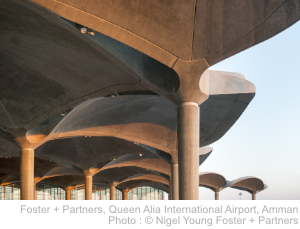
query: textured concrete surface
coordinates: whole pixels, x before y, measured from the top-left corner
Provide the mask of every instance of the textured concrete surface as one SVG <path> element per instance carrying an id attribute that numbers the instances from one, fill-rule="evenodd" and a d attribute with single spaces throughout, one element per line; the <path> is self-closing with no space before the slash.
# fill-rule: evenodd
<path id="1" fill-rule="evenodd" d="M 209 172 L 203 172 L 199 174 L 199 186 L 208 188 L 215 192 L 219 192 L 225 188 L 229 185 L 229 183 L 225 178 L 225 177 L 217 173 Z"/>
<path id="2" fill-rule="evenodd" d="M 255 87 L 240 74 L 224 72 L 205 71 L 209 66 L 273 36 L 299 20 L 299 0 L 246 0 L 242 2 L 234 1 L 184 0 L 147 2 L 142 4 L 137 0 L 123 1 L 114 4 L 106 0 L 87 1 L 63 0 L 14 0 L 8 1 L 0 0 L 0 77 L 0 159 L 12 159 L 20 156 L 20 147 L 35 149 L 36 159 L 56 160 L 64 166 L 86 174 L 93 174 L 101 182 L 111 182 L 115 179 L 124 179 L 110 161 L 129 154 L 135 157 L 141 153 L 145 157 L 135 172 L 147 175 L 150 170 L 154 171 L 150 165 L 161 159 L 158 173 L 170 175 L 165 169 L 161 169 L 164 163 L 170 165 L 177 161 L 177 118 L 176 106 L 185 102 L 193 102 L 200 105 L 200 146 L 206 146 L 220 139 L 236 121 L 246 108 L 255 94 Z M 19 176 L 18 164 L 8 167 L 4 165 L 0 169 L 5 179 L 7 175 Z M 79 32 L 76 23 L 95 29 L 95 36 L 84 35 Z M 112 174 L 106 176 L 106 180 L 101 180 L 100 174 L 106 174 L 105 166 L 111 166 Z M 44 179 L 55 183 L 55 179 L 61 182 L 66 178 L 54 176 L 55 172 L 51 176 Z M 38 165 L 34 172 L 35 176 L 51 171 L 40 169 Z M 133 165 L 128 158 L 123 161 L 125 171 Z M 76 177 L 82 179 L 82 175 L 69 173 L 66 177 Z M 200 163 L 205 160 L 208 154 L 200 156 Z M 112 95 L 122 95 L 115 97 L 98 98 Z M 129 172 L 128 176 L 135 175 Z"/>
<path id="3" fill-rule="evenodd" d="M 256 194 L 268 188 L 269 187 L 265 184 L 264 184 L 262 180 L 258 178 L 249 176 L 236 179 L 237 180 L 230 181 L 226 180 L 225 177 L 217 173 L 209 172 L 203 172 L 199 174 L 199 186 L 202 187 L 208 188 L 215 192 L 215 199 L 219 201 L 219 192 L 228 187 L 234 188 L 240 190 L 246 191 L 252 194 L 252 200 L 256 200 Z"/>
<path id="4" fill-rule="evenodd" d="M 5 1 L 1 0 L 1 23 L 0 27 L 1 33 L 1 59 L 6 60 L 1 62 L 1 76 L 2 82 L 1 86 L 0 123 L 2 129 L 7 130 L 11 128 L 22 128 L 28 130 L 42 123 L 43 135 L 48 135 L 47 125 L 43 122 L 56 115 L 71 109 L 83 101 L 91 98 L 109 95 L 122 92 L 135 91 L 155 91 L 175 102 L 177 97 L 187 96 L 178 94 L 184 85 L 179 86 L 178 74 L 172 70 L 160 66 L 152 61 L 146 64 L 135 61 L 130 65 L 118 56 L 87 37 L 55 15 L 27 1 Z M 160 81 L 161 75 L 168 76 L 163 82 Z M 59 120 L 59 116 L 50 122 L 56 124 Z M 124 52 L 121 56 L 127 54 L 127 49 L 119 49 Z M 191 67 L 191 71 L 198 72 L 197 68 Z M 194 94 L 200 88 L 188 92 Z M 195 82 L 186 85 L 194 86 Z M 34 142 L 38 139 L 28 139 Z M 44 136 L 35 136 L 39 139 Z M 138 69 L 144 69 L 142 73 Z M 130 60 L 129 55 L 125 58 Z M 47 88 L 42 86 L 47 84 Z"/>
<path id="5" fill-rule="evenodd" d="M 61 16 L 75 22 L 93 29 L 122 42 L 160 61 L 166 60 L 164 64 L 173 65 L 175 57 L 185 60 L 205 58 L 210 65 L 263 41 L 277 34 L 299 20 L 299 0 L 268 0 L 222 1 L 200 0 L 196 1 L 190 0 L 178 1 L 152 1 L 145 3 L 137 0 L 125 1 L 119 1 L 115 4 L 108 0 L 87 1 L 67 0 L 54 1 L 30 0 Z"/>
<path id="6" fill-rule="evenodd" d="M 264 190 L 268 188 L 268 186 L 264 184 L 262 180 L 258 178 L 249 176 L 247 177 L 243 177 L 236 180 L 230 182 L 229 187 L 237 189 L 246 191 L 252 194 L 255 194 Z"/>
<path id="7" fill-rule="evenodd" d="M 50 126 L 54 129 L 50 134 L 39 142 L 32 145 L 36 148 L 35 155 L 40 158 L 57 161 L 67 166 L 76 168 L 81 171 L 93 175 L 105 168 L 111 161 L 127 154 L 137 157 L 154 155 L 154 158 L 139 166 L 150 170 L 155 162 L 160 158 L 171 164 L 177 161 L 177 121 L 176 106 L 172 103 L 159 96 L 152 95 L 124 95 L 116 97 L 102 98 L 90 100 L 77 107 L 55 125 L 50 120 L 27 131 L 26 138 L 30 140 L 31 134 L 39 135 L 40 131 L 47 129 L 39 126 Z M 211 97 L 201 105 L 202 116 L 200 129 L 202 138 L 200 143 L 209 144 L 220 138 L 232 125 L 243 111 L 254 96 L 255 88 L 250 82 L 246 81 L 242 75 L 223 72 L 210 72 L 211 82 L 220 79 L 216 87 L 210 86 Z M 13 144 L 3 140 L 5 149 L 17 152 Z M 209 154 L 202 154 L 200 150 L 199 159 L 201 165 Z M 170 171 L 161 171 L 161 166 L 155 171 L 160 171 L 170 176 Z M 109 183 L 114 180 L 105 180 Z M 10 155 L 6 150 L 5 155 Z M 127 162 L 127 167 L 131 163 Z M 125 140 L 133 141 L 134 143 Z"/>
<path id="8" fill-rule="evenodd" d="M 82 104 L 68 114 L 44 141 L 61 137 L 88 136 L 111 136 L 141 143 L 168 152 L 177 150 L 177 115 L 176 106 L 163 98 L 158 96 L 142 95 L 122 96 L 110 98 L 102 98 L 91 100 Z M 209 80 L 214 81 L 220 78 L 219 83 L 214 86 L 210 86 L 211 95 L 208 100 L 201 105 L 200 130 L 200 145 L 203 146 L 210 144 L 222 137 L 235 122 L 245 109 L 252 99 L 255 93 L 255 86 L 243 78 L 232 76 L 231 73 L 216 72 L 212 72 Z"/>

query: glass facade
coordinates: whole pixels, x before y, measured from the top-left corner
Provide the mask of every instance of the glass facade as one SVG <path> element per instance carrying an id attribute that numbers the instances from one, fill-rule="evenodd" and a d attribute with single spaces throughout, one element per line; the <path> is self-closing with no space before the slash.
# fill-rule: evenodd
<path id="1" fill-rule="evenodd" d="M 11 185 L 1 186 L 0 187 L 0 200 L 20 200 L 20 192 L 19 185 L 17 184 L 9 184 Z"/>
<path id="2" fill-rule="evenodd" d="M 38 200 L 65 200 L 65 190 L 61 188 L 45 184 L 41 184 L 39 182 L 36 186 L 35 199 Z"/>
<path id="3" fill-rule="evenodd" d="M 146 186 L 142 187 L 140 187 L 133 189 L 132 190 L 128 192 L 128 200 L 164 200 L 164 192 L 161 190 L 154 188 Z"/>
<path id="4" fill-rule="evenodd" d="M 50 185 L 41 183 L 36 184 L 36 189 L 35 196 L 36 200 L 65 200 L 66 194 L 64 189 Z M 145 187 L 141 187 L 133 189 L 128 192 L 128 200 L 164 200 L 164 192 L 161 190 L 146 186 Z M 10 184 L 12 185 L 0 186 L 0 200 L 20 200 L 20 184 Z M 110 200 L 110 189 L 108 186 L 98 185 L 93 185 L 93 189 L 92 198 L 94 200 Z M 83 185 L 78 187 L 77 187 L 71 191 L 71 200 L 85 200 L 85 186 Z M 115 188 L 115 200 L 122 200 L 122 192 Z"/>
<path id="5" fill-rule="evenodd" d="M 98 185 L 93 185 L 92 192 L 92 200 L 110 200 L 110 189 L 108 186 Z M 84 200 L 85 198 L 85 186 L 83 185 L 78 187 L 77 187 L 71 191 L 71 200 Z M 122 200 L 122 192 L 117 189 L 115 189 L 115 200 Z"/>
<path id="6" fill-rule="evenodd" d="M 36 185 L 35 199 L 38 200 L 65 200 L 65 191 L 61 188 L 45 184 L 40 183 Z M 20 186 L 17 182 L 17 184 L 13 184 L 4 186 L 0 186 L 0 200 L 20 200 Z"/>

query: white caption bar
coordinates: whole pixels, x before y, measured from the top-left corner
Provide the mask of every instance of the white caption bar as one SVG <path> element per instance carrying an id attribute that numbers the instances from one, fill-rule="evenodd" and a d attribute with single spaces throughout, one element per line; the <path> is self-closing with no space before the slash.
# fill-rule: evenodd
<path id="1" fill-rule="evenodd" d="M 182 226 L 190 228 L 196 227 L 207 228 L 239 228 L 243 227 L 268 228 L 299 228 L 300 208 L 300 201 L 201 201 L 197 201 L 0 201 L 1 226 L 9 226 L 13 222 L 15 227 L 35 222 L 34 227 L 53 228 L 53 226 L 67 226 L 72 228 L 76 228 L 102 226 L 119 226 L 123 228 L 151 228 L 155 227 L 164 228 L 182 228 Z"/>

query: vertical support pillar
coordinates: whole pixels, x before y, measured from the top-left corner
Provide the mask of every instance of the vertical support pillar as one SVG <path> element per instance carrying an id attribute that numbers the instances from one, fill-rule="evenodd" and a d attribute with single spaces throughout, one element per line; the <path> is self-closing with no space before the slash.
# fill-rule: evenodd
<path id="1" fill-rule="evenodd" d="M 200 120 L 200 109 L 198 104 L 193 102 L 184 102 L 178 106 L 177 114 L 178 118 L 178 131 L 177 135 L 178 141 L 178 150 L 179 172 L 179 200 L 198 200 L 198 192 L 199 180 L 198 176 L 199 160 L 199 146 L 200 132 L 199 128 Z"/>
<path id="2" fill-rule="evenodd" d="M 179 185 L 178 168 L 178 164 L 173 164 L 171 168 L 172 176 L 171 174 L 172 178 L 171 186 L 172 188 L 172 200 L 179 200 Z"/>
<path id="3" fill-rule="evenodd" d="M 34 181 L 33 192 L 33 196 L 34 196 L 33 200 L 34 200 L 38 199 L 36 197 L 36 183 Z"/>
<path id="4" fill-rule="evenodd" d="M 34 150 L 30 148 L 22 148 L 20 158 L 20 176 L 21 196 L 21 200 L 33 200 L 34 198 Z"/>
<path id="5" fill-rule="evenodd" d="M 254 191 L 252 194 L 252 200 L 256 200 L 256 193 Z"/>
<path id="6" fill-rule="evenodd" d="M 115 200 L 115 185 L 116 184 L 112 183 L 110 185 L 110 200 Z"/>
<path id="7" fill-rule="evenodd" d="M 173 199 L 172 196 L 173 193 L 172 188 L 172 175 L 171 173 L 169 184 L 169 185 L 168 200 L 172 200 Z"/>
<path id="8" fill-rule="evenodd" d="M 66 195 L 65 196 L 65 200 L 71 200 L 71 191 L 72 189 L 68 187 L 66 188 L 65 189 Z"/>
<path id="9" fill-rule="evenodd" d="M 126 189 L 124 190 L 122 190 L 122 200 L 128 200 L 128 191 L 130 190 Z"/>
<path id="10" fill-rule="evenodd" d="M 93 177 L 91 176 L 85 176 L 85 200 L 92 200 L 92 189 Z"/>
<path id="11" fill-rule="evenodd" d="M 219 192 L 215 192 L 215 200 L 219 200 Z"/>

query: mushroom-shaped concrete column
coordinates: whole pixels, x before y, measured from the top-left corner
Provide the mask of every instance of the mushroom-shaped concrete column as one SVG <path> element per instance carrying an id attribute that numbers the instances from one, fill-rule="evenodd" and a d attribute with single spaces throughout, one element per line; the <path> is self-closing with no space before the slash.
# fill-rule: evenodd
<path id="1" fill-rule="evenodd" d="M 21 147 L 20 160 L 20 178 L 21 196 L 21 200 L 34 200 L 34 186 L 35 188 L 34 181 L 34 150 L 32 146 L 32 143 L 27 138 L 26 134 L 26 130 L 22 128 L 17 128 L 15 129 L 9 129 L 8 131 L 12 136 L 13 140 Z"/>
<path id="2" fill-rule="evenodd" d="M 177 110 L 177 122 L 178 130 L 177 128 L 178 151 L 179 173 L 179 199 L 184 200 L 194 200 L 198 199 L 198 184 L 199 150 L 200 146 L 199 142 L 200 136 L 200 109 L 199 105 L 205 101 L 208 98 L 209 90 L 208 74 L 203 73 L 208 67 L 207 63 L 203 60 L 197 61 L 186 61 L 178 60 L 173 68 L 177 73 L 180 79 L 180 87 L 177 94 L 180 97 Z"/>
<path id="3" fill-rule="evenodd" d="M 252 194 L 252 200 L 256 200 L 256 194 L 268 188 L 268 186 L 264 184 L 262 180 L 258 178 L 249 176 L 248 177 L 244 177 L 231 181 L 229 187 L 241 190 L 246 191 Z"/>
<path id="4" fill-rule="evenodd" d="M 217 173 L 209 172 L 203 172 L 199 174 L 199 186 L 205 187 L 210 189 L 214 191 L 215 193 L 215 200 L 219 200 L 219 192 L 228 186 L 229 182 L 221 175 Z"/>
<path id="5" fill-rule="evenodd" d="M 184 83 L 188 79 L 188 73 L 185 79 L 180 78 L 182 84 L 178 90 L 174 89 L 178 95 L 178 99 L 174 102 L 174 97 L 167 98 L 175 103 L 172 103 L 159 96 L 140 96 L 136 95 L 126 96 L 121 96 L 114 98 L 104 98 L 92 100 L 81 105 L 76 109 L 68 114 L 68 119 L 61 123 L 55 134 L 55 138 L 60 137 L 89 135 L 101 136 L 107 135 L 125 139 L 131 141 L 150 146 L 171 154 L 178 149 L 179 182 L 184 182 L 179 185 L 183 193 L 190 193 L 185 197 L 180 197 L 180 199 L 191 199 L 193 197 L 187 197 L 192 193 L 197 193 L 195 198 L 198 198 L 198 192 L 199 140 L 202 146 L 207 145 L 217 140 L 224 135 L 242 113 L 245 109 L 255 94 L 255 86 L 239 74 L 234 73 L 214 72 L 211 73 L 205 72 L 203 76 L 196 75 L 199 82 L 196 84 L 198 88 L 205 84 L 205 80 L 207 73 L 209 76 L 209 81 L 213 82 L 209 88 L 210 98 L 201 105 L 202 114 L 201 121 L 201 139 L 199 132 L 199 115 L 194 120 L 186 117 L 191 114 L 191 111 L 180 113 L 184 107 L 195 108 L 199 114 L 199 108 L 200 107 L 186 104 L 177 109 L 179 104 L 195 99 L 197 105 L 204 100 L 196 100 L 196 98 L 202 98 L 194 85 L 190 87 L 192 94 L 186 97 L 183 96 L 186 87 Z M 200 72 L 201 68 L 194 66 L 190 66 L 192 71 Z M 194 175 L 188 173 L 196 173 L 197 181 L 195 189 Z M 187 125 L 183 125 L 182 117 L 185 117 Z M 87 120 L 83 117 L 89 117 L 93 122 Z M 180 149 L 185 154 L 180 156 Z M 180 110 L 179 115 L 177 119 L 177 110 Z M 193 148 L 193 153 L 187 153 Z M 198 136 L 197 142 L 193 137 Z M 176 162 L 174 162 L 173 170 L 176 166 Z M 184 97 L 187 100 L 179 100 Z M 110 120 L 108 125 L 106 120 Z M 191 124 L 191 120 L 196 121 Z M 176 138 L 181 139 L 176 142 Z M 181 164 L 184 164 L 180 170 Z M 194 145 L 192 148 L 190 143 Z"/>
<path id="6" fill-rule="evenodd" d="M 130 189 L 125 189 L 123 190 L 122 191 L 122 200 L 128 200 L 128 191 L 129 193 Z"/>
<path id="7" fill-rule="evenodd" d="M 34 200 L 34 186 L 35 188 L 34 181 L 34 150 L 30 148 L 22 148 L 21 153 L 20 162 L 20 174 L 21 194 L 21 199 L 24 200 Z"/>
<path id="8" fill-rule="evenodd" d="M 52 166 L 58 166 L 53 168 L 52 168 L 48 171 L 40 173 L 39 175 L 35 176 L 34 180 L 35 186 L 39 181 L 50 179 L 50 184 L 52 184 L 60 187 L 64 189 L 66 194 L 65 196 L 66 200 L 71 200 L 71 191 L 76 187 L 73 185 L 67 184 L 67 185 L 59 183 L 54 182 L 52 181 L 51 183 L 51 178 L 56 178 L 60 177 L 60 178 L 64 177 L 65 179 L 69 176 L 76 176 L 82 177 L 84 174 L 78 169 L 77 169 L 66 167 L 55 162 L 52 162 Z M 42 160 L 37 158 L 37 162 L 41 161 Z M 40 167 L 39 162 L 37 166 L 38 167 Z M 69 182 L 73 180 L 69 179 Z"/>
<path id="9" fill-rule="evenodd" d="M 92 200 L 92 188 L 93 180 L 93 176 L 89 174 L 87 175 L 86 173 L 85 176 L 86 174 L 85 179 L 85 200 Z"/>
<path id="10" fill-rule="evenodd" d="M 35 150 L 34 144 L 40 141 L 44 137 L 40 137 L 38 134 L 34 134 L 29 130 L 22 128 L 8 128 L 5 134 L 6 138 L 17 145 L 21 148 L 20 157 L 20 182 L 21 200 L 35 200 L 35 188 L 34 171 L 35 155 L 34 148 Z"/>
<path id="11" fill-rule="evenodd" d="M 118 182 L 113 182 L 109 184 L 110 190 L 110 200 L 115 200 L 115 188 L 118 184 Z"/>
<path id="12" fill-rule="evenodd" d="M 65 200 L 71 200 L 71 192 L 74 188 L 74 186 L 69 186 L 64 188 L 65 190 L 66 195 L 65 196 Z"/>

